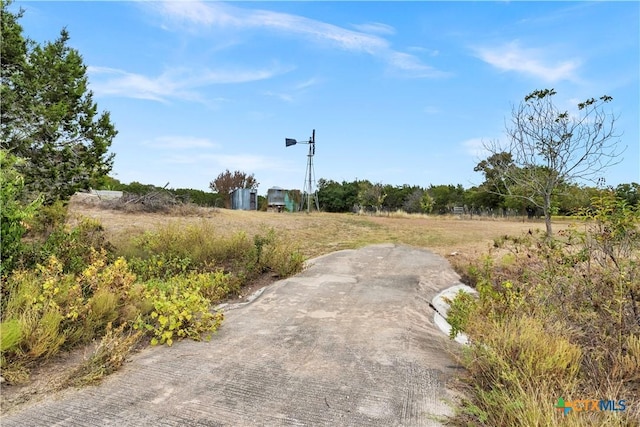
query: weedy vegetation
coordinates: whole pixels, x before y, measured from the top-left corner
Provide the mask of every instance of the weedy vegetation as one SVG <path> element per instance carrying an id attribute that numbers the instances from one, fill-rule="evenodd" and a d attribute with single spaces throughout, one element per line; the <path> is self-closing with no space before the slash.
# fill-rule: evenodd
<path id="1" fill-rule="evenodd" d="M 31 222 L 26 223 L 11 258 L 11 268 L 3 269 L 0 332 L 0 360 L 3 380 L 10 384 L 26 383 L 32 370 L 62 352 L 93 343 L 94 351 L 64 384 L 71 385 L 92 383 L 117 369 L 139 342 L 171 345 L 177 340 L 186 338 L 198 340 L 210 337 L 223 322 L 223 314 L 213 309 L 217 303 L 238 293 L 243 286 L 264 274 L 284 278 L 302 270 L 305 259 L 294 243 L 268 228 L 250 237 L 244 232 L 220 234 L 210 222 L 202 221 L 184 227 L 171 223 L 148 230 L 121 241 L 119 248 L 111 244 L 100 221 L 94 218 L 80 217 L 72 226 L 67 220 L 67 207 L 57 204 L 32 215 L 22 215 Z"/>
<path id="2" fill-rule="evenodd" d="M 637 398 L 640 389 L 640 211 L 609 192 L 602 192 L 582 214 L 582 220 L 550 237 L 542 234 L 531 233 L 516 237 L 504 236 L 496 241 L 491 251 L 477 262 L 467 264 L 467 276 L 479 292 L 478 298 L 460 294 L 453 301 L 449 317 L 455 331 L 465 331 L 473 342 L 463 349 L 460 359 L 468 372 L 461 385 L 466 395 L 460 412 L 453 421 L 457 425 L 511 426 L 516 425 L 582 425 L 621 426 L 640 425 L 640 411 Z M 626 411 L 599 411 L 564 414 L 553 406 L 561 396 L 566 401 L 587 399 L 626 400 Z"/>

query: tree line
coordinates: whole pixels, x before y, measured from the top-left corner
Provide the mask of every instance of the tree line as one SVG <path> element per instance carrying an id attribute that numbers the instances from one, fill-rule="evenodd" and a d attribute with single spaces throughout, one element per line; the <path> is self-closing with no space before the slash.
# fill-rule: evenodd
<path id="1" fill-rule="evenodd" d="M 402 211 L 412 214 L 427 214 L 440 215 L 453 213 L 455 207 L 463 207 L 465 213 L 471 215 L 492 215 L 497 216 L 516 215 L 540 218 L 543 214 L 541 210 L 521 198 L 497 194 L 489 190 L 494 183 L 489 179 L 479 185 L 465 188 L 460 184 L 429 185 L 425 187 L 410 184 L 396 185 L 373 183 L 368 180 L 338 181 L 321 178 L 318 182 L 318 198 L 321 211 L 338 213 L 361 212 L 391 212 Z M 189 188 L 166 188 L 134 181 L 128 184 L 122 183 L 114 178 L 106 177 L 100 189 L 105 189 L 140 195 L 160 191 L 166 191 L 185 203 L 192 203 L 205 207 L 227 207 L 230 192 L 237 188 L 246 188 L 232 186 L 217 192 L 212 192 Z M 583 186 L 573 184 L 562 187 L 552 201 L 552 210 L 554 215 L 567 216 L 582 212 L 590 207 L 592 199 L 600 194 L 602 190 L 596 187 Z M 630 206 L 640 207 L 640 184 L 633 182 L 618 185 L 614 188 L 616 195 Z M 259 209 L 266 210 L 267 196 L 259 195 Z"/>
<path id="2" fill-rule="evenodd" d="M 409 213 L 438 214 L 452 214 L 455 207 L 462 207 L 468 215 L 490 213 L 500 216 L 508 213 L 531 216 L 543 216 L 542 210 L 526 200 L 516 196 L 502 195 L 490 190 L 494 183 L 488 178 L 481 185 L 464 188 L 461 184 L 453 185 L 431 185 L 424 187 L 413 185 L 394 185 L 375 183 L 365 180 L 344 181 L 340 182 L 320 178 L 318 185 L 318 196 L 321 210 L 329 212 L 357 212 L 361 210 L 372 212 L 392 212 L 400 210 Z M 552 198 L 552 214 L 557 215 L 572 215 L 590 207 L 592 199 L 603 190 L 596 187 L 582 186 L 575 184 L 567 184 L 562 186 Z M 634 183 L 616 185 L 614 190 L 619 197 L 625 200 L 631 206 L 640 206 L 640 184 Z"/>

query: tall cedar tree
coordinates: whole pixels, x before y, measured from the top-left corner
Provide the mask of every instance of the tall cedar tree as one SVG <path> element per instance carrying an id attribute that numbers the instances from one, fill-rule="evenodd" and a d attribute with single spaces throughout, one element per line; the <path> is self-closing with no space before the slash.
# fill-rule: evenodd
<path id="1" fill-rule="evenodd" d="M 13 13 L 8 10 L 9 2 L 2 1 L 1 109 L 0 142 L 2 148 L 25 160 L 21 171 L 24 177 L 26 192 L 43 194 L 47 204 L 57 200 L 66 200 L 78 190 L 89 188 L 91 182 L 108 174 L 112 168 L 114 154 L 109 154 L 108 149 L 117 133 L 107 111 L 99 114 L 92 93 L 88 88 L 87 69 L 78 51 L 68 46 L 69 33 L 63 28 L 57 40 L 41 45 L 24 37 L 18 21 L 24 12 Z"/>

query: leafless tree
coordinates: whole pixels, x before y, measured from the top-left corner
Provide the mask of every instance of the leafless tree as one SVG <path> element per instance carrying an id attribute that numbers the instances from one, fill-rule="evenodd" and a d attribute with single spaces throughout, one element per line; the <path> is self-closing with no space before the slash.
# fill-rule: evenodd
<path id="1" fill-rule="evenodd" d="M 520 104 L 512 109 L 511 121 L 506 124 L 507 144 L 496 141 L 485 142 L 484 147 L 491 155 L 510 154 L 512 162 L 507 162 L 496 172 L 505 185 L 495 187 L 501 188 L 505 195 L 524 199 L 533 205 L 542 209 L 545 217 L 546 232 L 549 237 L 552 233 L 551 217 L 552 211 L 552 198 L 564 184 L 579 181 L 587 181 L 596 182 L 603 178 L 603 174 L 607 168 L 621 162 L 620 156 L 624 150 L 619 148 L 619 135 L 615 129 L 616 116 L 604 110 L 604 104 L 609 103 L 613 98 L 606 95 L 598 99 L 592 98 L 577 104 L 577 110 L 573 112 L 560 110 L 553 102 L 553 96 L 557 94 L 554 89 L 535 90 L 526 96 Z"/>
<path id="2" fill-rule="evenodd" d="M 259 184 L 253 174 L 248 174 L 241 171 L 234 171 L 232 174 L 228 169 L 224 172 L 219 174 L 210 184 L 212 191 L 217 193 L 224 197 L 225 207 L 230 208 L 231 206 L 231 194 L 234 190 L 243 188 L 256 189 Z"/>

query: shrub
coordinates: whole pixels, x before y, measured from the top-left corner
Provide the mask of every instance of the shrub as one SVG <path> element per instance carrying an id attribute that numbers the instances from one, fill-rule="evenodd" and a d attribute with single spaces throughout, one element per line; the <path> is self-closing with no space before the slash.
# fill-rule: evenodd
<path id="1" fill-rule="evenodd" d="M 2 148 L 0 152 L 0 228 L 1 232 L 0 241 L 0 276 L 4 277 L 11 273 L 16 263 L 20 258 L 23 250 L 22 238 L 26 231 L 26 224 L 35 214 L 42 203 L 42 198 L 37 198 L 33 201 L 25 203 L 24 182 L 23 176 L 18 172 L 17 168 L 23 161 Z"/>
<path id="2" fill-rule="evenodd" d="M 57 200 L 51 204 L 41 206 L 33 217 L 28 221 L 30 234 L 40 235 L 47 237 L 53 230 L 62 228 L 66 220 L 68 212 L 68 208 L 66 203 L 60 200 Z"/>
<path id="3" fill-rule="evenodd" d="M 200 340 L 203 334 L 214 332 L 222 322 L 224 315 L 220 312 L 212 313 L 210 310 L 212 301 L 211 297 L 217 298 L 225 295 L 229 292 L 227 276 L 219 273 L 207 274 L 192 273 L 186 276 L 172 278 L 171 283 L 152 281 L 148 282 L 144 295 L 151 301 L 153 308 L 149 316 L 144 318 L 140 318 L 135 328 L 146 330 L 152 334 L 151 345 L 166 344 L 170 346 L 176 339 L 189 338 L 196 340 Z"/>
<path id="4" fill-rule="evenodd" d="M 189 260 L 193 268 L 202 268 L 208 265 L 218 265 L 231 268 L 236 264 L 241 265 L 244 261 L 252 259 L 252 245 L 246 234 L 241 232 L 229 237 L 223 236 L 216 232 L 212 225 L 206 221 L 198 224 L 184 225 L 173 223 L 160 227 L 151 232 L 147 232 L 134 240 L 133 247 L 126 248 L 125 252 L 128 257 L 146 259 L 157 256 L 164 260 L 174 259 L 179 260 Z"/>
<path id="5" fill-rule="evenodd" d="M 194 269 L 195 267 L 190 257 L 182 258 L 163 253 L 153 254 L 146 258 L 135 257 L 130 259 L 129 263 L 133 272 L 143 281 L 155 279 L 167 280 L 176 275 L 184 274 Z"/>
<path id="6" fill-rule="evenodd" d="M 455 339 L 458 334 L 466 330 L 470 318 L 473 318 L 475 309 L 477 308 L 477 300 L 476 296 L 461 290 L 455 296 L 452 300 L 446 302 L 450 304 L 447 314 L 447 323 L 451 324 L 451 329 L 449 335 L 451 339 Z"/>
<path id="7" fill-rule="evenodd" d="M 83 217 L 75 226 L 60 224 L 41 241 L 37 239 L 31 242 L 22 255 L 22 266 L 27 269 L 46 262 L 50 257 L 55 256 L 62 264 L 64 272 L 78 274 L 91 263 L 92 250 L 104 251 L 110 256 L 113 251 L 113 247 L 107 240 L 104 229 L 98 220 Z"/>
<path id="8" fill-rule="evenodd" d="M 50 257 L 46 265 L 37 265 L 35 269 L 27 271 L 16 271 L 7 280 L 8 299 L 2 314 L 3 333 L 9 331 L 5 342 L 3 337 L 2 358 L 4 365 L 23 366 L 53 356 L 62 349 L 85 343 L 101 336 L 111 323 L 117 327 L 129 324 L 137 318 L 149 312 L 151 308 L 145 299 L 142 286 L 135 283 L 135 275 L 129 270 L 125 260 L 121 258 L 108 264 L 106 252 L 91 250 L 89 256 L 89 264 L 80 275 L 64 272 L 64 265 L 54 256 Z"/>
<path id="9" fill-rule="evenodd" d="M 552 425 L 560 422 L 549 415 L 555 411 L 549 403 L 561 396 L 565 398 L 627 398 L 635 395 L 640 388 L 640 281 L 640 211 L 609 192 L 602 192 L 592 202 L 590 209 L 583 212 L 582 223 L 569 227 L 550 239 L 531 233 L 521 237 L 503 236 L 480 264 L 469 268 L 468 276 L 480 292 L 477 304 L 458 298 L 453 301 L 451 319 L 455 327 L 466 331 L 474 344 L 466 350 L 463 362 L 470 374 L 467 391 L 469 396 L 455 422 L 460 424 L 475 423 L 494 426 L 522 424 L 527 425 Z M 637 424 L 637 411 L 632 408 L 628 412 L 583 416 L 584 424 L 621 425 Z M 507 406 L 509 399 L 518 405 Z"/>
<path id="10" fill-rule="evenodd" d="M 127 256 L 134 271 L 144 280 L 158 279 L 165 280 L 174 275 L 180 275 L 192 272 L 214 272 L 221 269 L 232 274 L 243 283 L 266 271 L 271 271 L 281 277 L 286 277 L 302 270 L 305 259 L 289 240 L 281 236 L 277 236 L 273 229 L 269 229 L 264 233 L 253 236 L 253 243 L 246 233 L 239 232 L 231 236 L 219 235 L 210 223 L 204 222 L 199 224 L 183 226 L 175 223 L 160 227 L 152 232 L 145 233 L 136 239 L 131 247 L 124 248 L 123 253 Z"/>
<path id="11" fill-rule="evenodd" d="M 292 243 L 282 236 L 277 236 L 273 229 L 269 229 L 266 234 L 254 236 L 254 242 L 256 257 L 256 262 L 260 272 L 271 271 L 280 277 L 287 277 L 302 271 L 305 259 L 301 253 L 294 247 Z"/>
<path id="12" fill-rule="evenodd" d="M 53 229 L 42 241 L 32 240 L 28 252 L 20 253 L 23 269 L 13 271 L 2 283 L 2 314 L 1 323 L 2 343 L 0 358 L 4 378 L 13 383 L 28 379 L 29 368 L 65 349 L 102 339 L 97 351 L 78 372 L 78 384 L 95 381 L 116 368 L 144 332 L 150 335 L 152 344 L 170 344 L 182 338 L 200 339 L 215 331 L 223 321 L 223 314 L 210 311 L 213 304 L 239 291 L 243 284 L 263 272 L 270 271 L 283 277 L 302 270 L 304 259 L 291 243 L 270 230 L 251 239 L 244 232 L 229 236 L 219 235 L 206 223 L 183 227 L 174 223 L 143 235 L 125 249 L 130 261 L 122 257 L 116 258 L 99 222 L 83 218 L 74 226 L 59 223 L 63 206 L 53 205 L 50 213 L 43 217 L 57 217 L 52 223 Z"/>

